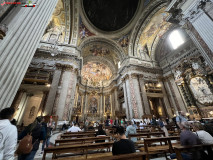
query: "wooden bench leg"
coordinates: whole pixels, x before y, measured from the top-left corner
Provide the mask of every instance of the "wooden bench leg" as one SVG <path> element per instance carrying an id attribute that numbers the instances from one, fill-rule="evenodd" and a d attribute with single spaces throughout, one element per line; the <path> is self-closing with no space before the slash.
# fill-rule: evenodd
<path id="1" fill-rule="evenodd" d="M 43 155 L 42 160 L 45 160 L 46 156 L 46 152 L 44 151 Z"/>

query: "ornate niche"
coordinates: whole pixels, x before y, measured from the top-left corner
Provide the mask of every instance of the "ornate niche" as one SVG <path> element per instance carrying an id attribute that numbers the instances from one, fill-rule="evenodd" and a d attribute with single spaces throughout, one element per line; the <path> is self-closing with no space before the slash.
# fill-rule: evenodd
<path id="1" fill-rule="evenodd" d="M 175 76 L 176 83 L 177 83 L 184 97 L 186 103 L 188 107 L 189 112 L 192 117 L 196 118 L 196 115 L 201 115 L 199 116 L 207 117 L 205 113 L 206 109 L 210 107 L 210 110 L 213 110 L 213 90 L 211 82 L 211 75 L 209 71 L 208 70 L 208 66 L 204 60 L 203 57 L 199 56 L 194 56 L 196 57 L 190 57 L 182 61 L 179 66 L 176 67 Z"/>
<path id="2" fill-rule="evenodd" d="M 105 105 L 104 109 L 105 107 L 105 112 L 106 114 L 110 114 L 111 112 L 111 100 L 110 95 L 106 95 L 105 98 L 105 103 L 104 107 Z"/>
<path id="3" fill-rule="evenodd" d="M 96 96 L 92 95 L 89 97 L 88 104 L 88 112 L 87 110 L 88 114 L 89 115 L 93 115 L 93 116 L 97 115 L 99 106 L 99 102 L 98 99 L 100 99 Z"/>
<path id="4" fill-rule="evenodd" d="M 211 91 L 208 86 L 207 82 L 206 81 L 203 77 L 198 77 L 200 76 L 192 78 L 191 78 L 189 82 L 189 86 L 196 100 L 200 103 L 204 105 L 209 105 L 213 104 L 213 95 Z"/>

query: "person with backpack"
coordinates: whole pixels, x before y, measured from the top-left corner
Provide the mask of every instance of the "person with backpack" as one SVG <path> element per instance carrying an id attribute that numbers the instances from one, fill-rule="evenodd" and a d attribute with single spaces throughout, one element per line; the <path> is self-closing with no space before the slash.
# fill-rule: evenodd
<path id="1" fill-rule="evenodd" d="M 21 134 L 19 135 L 18 140 L 20 140 L 18 148 L 17 147 L 18 160 L 33 160 L 36 153 L 39 148 L 40 140 L 45 140 L 45 134 L 43 130 L 42 129 L 42 123 L 44 120 L 44 118 L 40 116 L 36 118 L 34 122 L 27 126 Z"/>
<path id="2" fill-rule="evenodd" d="M 0 113 L 0 159 L 3 160 L 14 160 L 14 153 L 16 149 L 17 141 L 17 130 L 16 126 L 13 125 L 9 122 L 12 120 L 14 112 L 15 112 L 14 108 L 4 108 Z"/>

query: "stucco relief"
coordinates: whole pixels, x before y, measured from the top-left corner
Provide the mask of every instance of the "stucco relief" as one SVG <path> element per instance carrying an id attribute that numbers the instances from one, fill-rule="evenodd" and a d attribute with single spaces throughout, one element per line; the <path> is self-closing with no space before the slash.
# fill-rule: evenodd
<path id="1" fill-rule="evenodd" d="M 193 94 L 195 98 L 196 99 L 202 104 L 209 104 L 213 103 L 213 95 L 206 82 L 202 77 L 195 77 L 190 80 L 190 85 L 189 85 Z"/>

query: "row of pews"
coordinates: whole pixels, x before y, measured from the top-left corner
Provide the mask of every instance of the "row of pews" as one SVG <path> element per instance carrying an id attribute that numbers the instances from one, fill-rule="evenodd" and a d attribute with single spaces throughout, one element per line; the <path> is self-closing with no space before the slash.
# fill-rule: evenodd
<path id="1" fill-rule="evenodd" d="M 79 160 L 88 159 L 93 160 L 97 159 L 106 160 L 104 159 L 110 160 L 114 159 L 121 160 L 146 160 L 150 159 L 150 155 L 163 154 L 166 156 L 169 153 L 177 153 L 177 160 L 182 160 L 180 153 L 183 151 L 192 149 L 197 148 L 202 148 L 208 149 L 209 154 L 212 155 L 211 148 L 213 145 L 203 146 L 205 145 L 185 147 L 181 146 L 179 142 L 180 138 L 179 136 L 173 136 L 165 137 L 165 133 L 157 128 L 153 129 L 147 127 L 142 130 L 137 130 L 137 134 L 129 135 L 129 139 L 133 138 L 137 138 L 137 142 L 135 142 L 135 146 L 138 152 L 129 154 L 113 156 L 112 155 L 111 149 L 114 142 L 113 139 L 117 138 L 116 137 L 114 128 L 108 128 L 110 136 L 101 136 L 95 137 L 95 131 L 91 131 L 72 133 L 65 133 L 60 136 L 60 139 L 55 140 L 55 147 L 45 148 L 42 160 L 45 160 L 47 154 L 52 153 L 52 159 L 67 160 L 72 159 Z"/>

